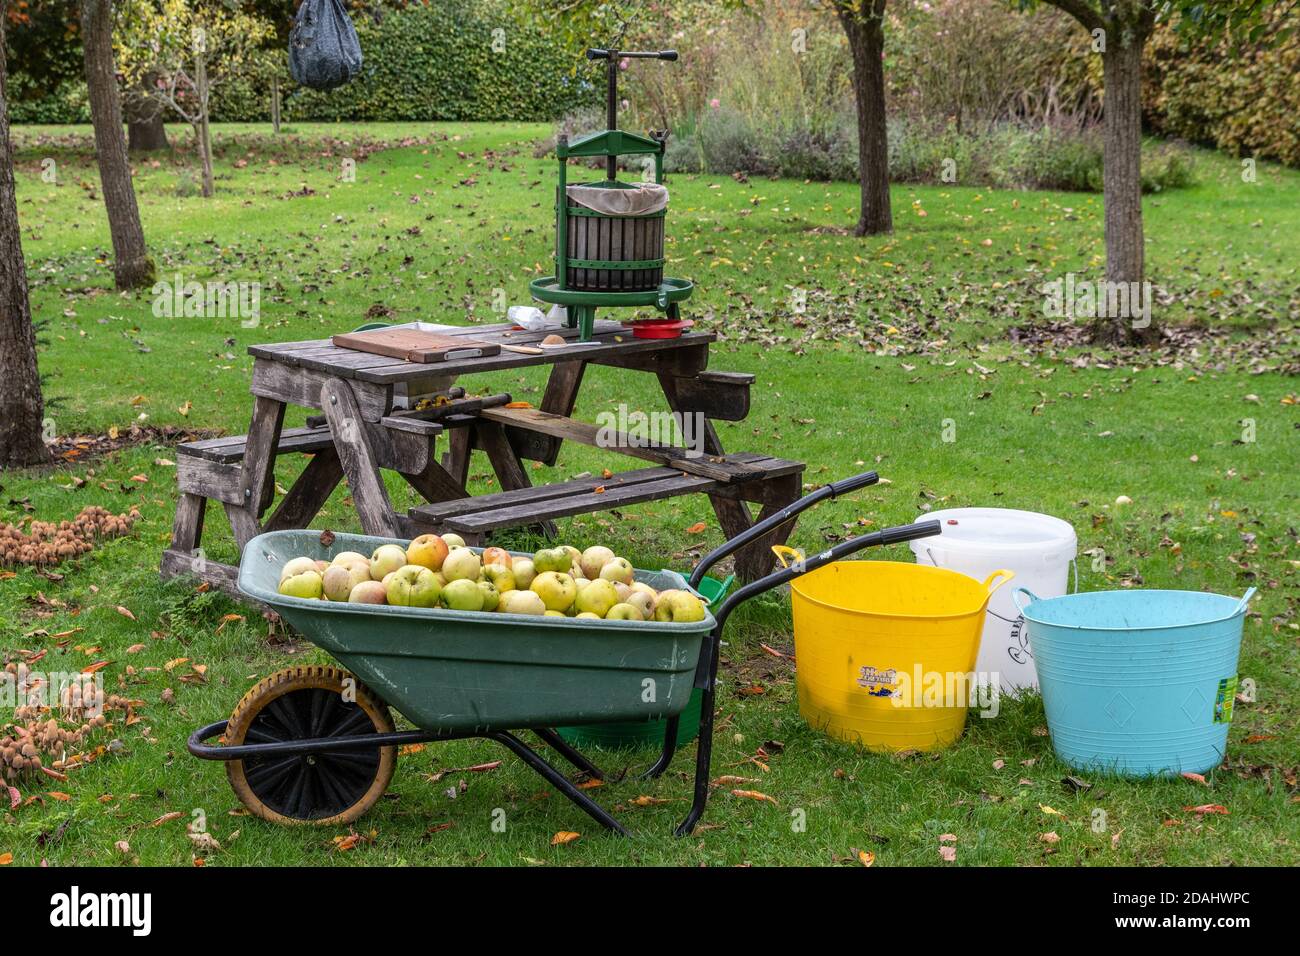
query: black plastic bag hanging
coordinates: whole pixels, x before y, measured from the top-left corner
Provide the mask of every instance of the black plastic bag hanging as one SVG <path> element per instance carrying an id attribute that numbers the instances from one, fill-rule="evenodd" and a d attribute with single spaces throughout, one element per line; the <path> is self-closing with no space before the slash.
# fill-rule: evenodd
<path id="1" fill-rule="evenodd" d="M 360 70 L 363 60 L 357 33 L 340 0 L 302 0 L 290 36 L 289 60 L 290 74 L 295 82 L 317 90 L 330 90 L 346 84 L 354 78 Z"/>

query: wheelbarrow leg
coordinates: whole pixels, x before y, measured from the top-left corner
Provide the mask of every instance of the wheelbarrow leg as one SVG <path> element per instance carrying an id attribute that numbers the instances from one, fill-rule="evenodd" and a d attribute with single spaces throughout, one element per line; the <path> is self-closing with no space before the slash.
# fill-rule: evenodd
<path id="1" fill-rule="evenodd" d="M 674 832 L 677 837 L 689 836 L 704 812 L 708 798 L 714 718 L 714 709 L 716 678 L 719 663 L 721 628 L 721 621 L 708 640 L 708 651 L 709 657 L 706 680 L 702 688 L 701 712 L 697 750 L 693 802 L 690 812 Z"/>
<path id="2" fill-rule="evenodd" d="M 598 780 L 604 780 L 603 772 L 582 754 L 567 742 L 552 728 L 533 728 L 534 733 L 568 762 L 577 769 Z"/>
<path id="3" fill-rule="evenodd" d="M 628 831 L 604 809 L 589 798 L 543 758 L 520 740 L 508 732 L 502 731 L 488 735 L 509 749 L 570 800 L 600 824 L 621 835 L 628 836 Z"/>
<path id="4" fill-rule="evenodd" d="M 661 753 L 655 764 L 642 774 L 640 779 L 653 779 L 659 777 L 669 766 L 675 753 L 677 744 L 677 737 L 680 715 L 676 715 L 667 719 L 666 723 L 664 740 Z"/>

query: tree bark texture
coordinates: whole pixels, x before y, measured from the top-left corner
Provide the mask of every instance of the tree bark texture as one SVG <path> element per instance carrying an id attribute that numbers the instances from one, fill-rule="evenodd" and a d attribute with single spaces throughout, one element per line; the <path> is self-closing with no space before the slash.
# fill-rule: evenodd
<path id="1" fill-rule="evenodd" d="M 35 331 L 32 322 L 19 227 L 5 87 L 4 1 L 0 0 L 0 370 L 4 371 L 0 379 L 0 468 L 38 464 L 50 458 L 43 439 L 44 408 L 37 363 Z"/>
<path id="2" fill-rule="evenodd" d="M 114 275 L 117 289 L 130 289 L 152 284 L 155 277 L 155 267 L 147 252 L 129 165 L 112 50 L 112 0 L 82 0 L 81 19 L 85 68 L 98 165 L 114 253 Z"/>
<path id="3" fill-rule="evenodd" d="M 853 83 L 857 116 L 859 159 L 860 215 L 855 230 L 857 236 L 892 233 L 892 212 L 890 202 L 884 72 L 883 68 L 885 0 L 837 0 L 836 9 L 849 42 L 853 63 Z"/>

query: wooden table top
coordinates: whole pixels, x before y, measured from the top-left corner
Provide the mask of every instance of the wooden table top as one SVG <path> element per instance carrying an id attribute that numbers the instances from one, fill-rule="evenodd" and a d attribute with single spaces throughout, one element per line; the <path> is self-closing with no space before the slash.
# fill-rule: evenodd
<path id="1" fill-rule="evenodd" d="M 530 332 L 507 323 L 460 327 L 443 333 L 510 345 L 538 347 L 541 340 L 551 334 L 558 334 L 571 342 L 563 346 L 545 347 L 541 354 L 525 354 L 504 349 L 497 355 L 429 363 L 416 363 L 335 346 L 327 339 L 253 345 L 247 351 L 257 359 L 322 372 L 346 379 L 389 385 L 437 376 L 452 376 L 581 360 L 600 362 L 640 353 L 706 346 L 717 338 L 713 332 L 687 332 L 673 339 L 640 339 L 618 321 L 596 320 L 592 342 L 578 343 L 578 330 L 568 328 Z"/>

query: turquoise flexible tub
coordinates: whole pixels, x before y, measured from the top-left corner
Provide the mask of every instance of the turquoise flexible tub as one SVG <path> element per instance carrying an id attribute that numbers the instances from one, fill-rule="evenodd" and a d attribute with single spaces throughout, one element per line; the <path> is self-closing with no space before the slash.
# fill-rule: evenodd
<path id="1" fill-rule="evenodd" d="M 1054 750 L 1064 762 L 1076 768 L 1139 777 L 1208 771 L 1222 763 L 1237 686 L 1237 669 L 1245 612 L 1254 587 L 1240 599 L 1211 593 L 1170 590 L 1120 590 L 1072 594 L 1043 600 L 1024 588 L 1017 588 L 1013 597 L 1027 623 L 1031 651 L 1035 660 Z"/>

